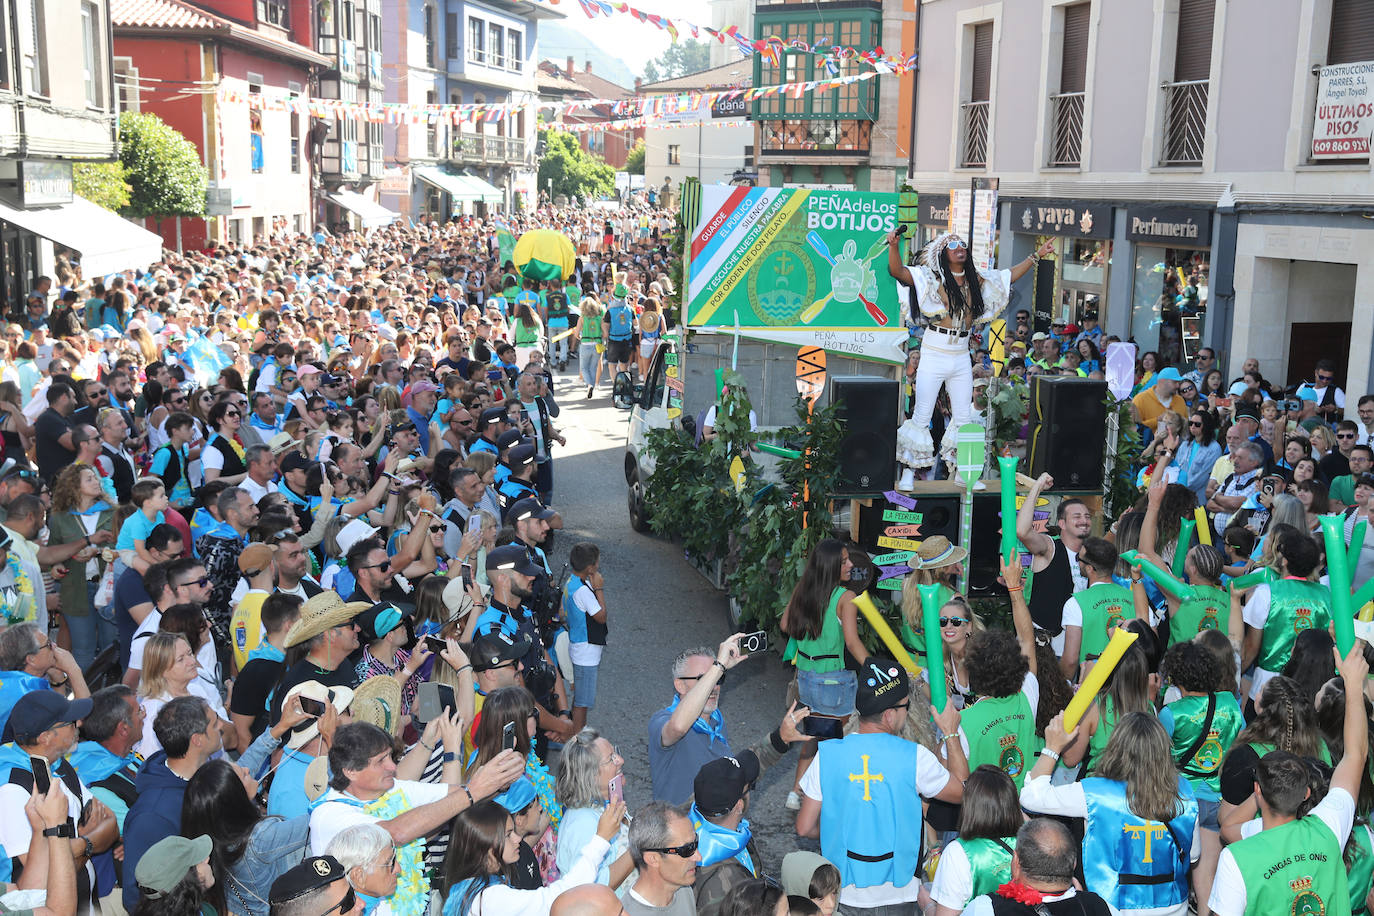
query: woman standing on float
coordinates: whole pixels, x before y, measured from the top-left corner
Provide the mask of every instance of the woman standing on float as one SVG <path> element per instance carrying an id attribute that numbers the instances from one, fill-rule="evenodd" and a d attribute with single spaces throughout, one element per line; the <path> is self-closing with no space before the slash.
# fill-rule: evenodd
<path id="1" fill-rule="evenodd" d="M 972 377 L 969 343 L 972 330 L 993 320 L 1007 305 L 1012 283 L 1018 280 L 1043 256 L 1053 250 L 1053 241 L 1047 241 L 1037 252 L 1007 270 L 977 271 L 978 284 L 970 284 L 967 277 L 968 245 L 956 233 L 943 233 L 927 245 L 913 266 L 901 264 L 900 244 L 902 236 L 895 232 L 888 236 L 888 270 L 896 281 L 914 291 L 914 302 L 907 324 L 916 328 L 922 320 L 926 323 L 920 347 L 921 361 L 916 373 L 914 414 L 899 429 L 897 459 L 904 467 L 898 489 L 912 489 L 917 469 L 931 468 L 935 462 L 935 448 L 929 428 L 939 389 L 943 383 L 949 394 L 953 414 L 942 443 L 941 454 L 951 466 L 955 456 L 954 431 L 971 419 Z"/>

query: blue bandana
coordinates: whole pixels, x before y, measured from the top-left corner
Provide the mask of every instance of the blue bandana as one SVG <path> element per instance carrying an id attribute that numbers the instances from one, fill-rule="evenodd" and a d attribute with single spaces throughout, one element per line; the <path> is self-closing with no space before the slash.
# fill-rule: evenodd
<path id="1" fill-rule="evenodd" d="M 691 729 L 708 736 L 708 746 L 718 740 L 729 753 L 729 744 L 725 729 L 725 725 L 721 711 L 717 708 L 705 721 L 699 716 L 692 723 Z M 670 713 L 677 708 L 681 701 L 681 696 L 676 696 L 667 708 Z"/>
<path id="2" fill-rule="evenodd" d="M 752 837 L 751 827 L 747 819 L 741 820 L 737 831 L 708 822 L 693 803 L 689 811 L 689 818 L 697 833 L 702 860 L 699 866 L 704 868 L 732 858 L 739 862 L 752 876 L 757 874 L 747 847 Z"/>
<path id="3" fill-rule="evenodd" d="M 248 660 L 259 659 L 264 659 L 273 662 L 281 662 L 285 660 L 285 655 L 284 651 L 263 640 L 249 653 Z"/>

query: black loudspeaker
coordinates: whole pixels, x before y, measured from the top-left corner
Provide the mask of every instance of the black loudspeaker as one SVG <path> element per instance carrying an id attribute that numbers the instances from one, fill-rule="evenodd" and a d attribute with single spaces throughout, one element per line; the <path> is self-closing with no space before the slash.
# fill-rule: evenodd
<path id="1" fill-rule="evenodd" d="M 895 380 L 863 376 L 832 377 L 831 401 L 840 405 L 839 418 L 846 428 L 840 447 L 840 475 L 835 496 L 848 497 L 864 497 L 876 495 L 893 488 L 895 481 L 897 430 L 900 424 L 898 407 L 899 387 Z"/>
<path id="2" fill-rule="evenodd" d="M 965 545 L 970 551 L 969 580 L 965 590 L 970 594 L 981 595 L 990 594 L 997 586 L 996 581 L 1000 573 L 1000 496 L 994 492 L 975 492 L 973 498 L 971 544 Z M 960 499 L 957 495 L 912 495 L 917 504 L 916 511 L 923 515 L 919 538 L 943 535 L 953 544 L 959 545 Z M 877 543 L 890 523 L 882 518 L 884 510 L 897 508 L 878 497 L 872 506 L 859 505 L 858 545 L 874 556 L 887 553 L 892 550 Z"/>
<path id="3" fill-rule="evenodd" d="M 1062 376 L 1036 376 L 1031 387 L 1029 461 L 1032 477 L 1048 472 L 1054 478 L 1056 491 L 1101 491 L 1103 486 L 1103 470 L 1106 430 L 1106 381 Z"/>
<path id="4" fill-rule="evenodd" d="M 920 534 L 914 537 L 918 540 L 942 534 L 953 544 L 959 544 L 960 498 L 956 495 L 928 495 L 910 494 L 916 501 L 916 512 L 921 514 Z M 888 503 L 884 498 L 879 497 L 872 500 L 873 506 L 859 505 L 858 544 L 870 553 L 879 554 L 891 552 L 892 548 L 880 546 L 877 539 L 884 535 L 886 527 L 895 523 L 883 519 L 883 511 L 902 508 Z"/>

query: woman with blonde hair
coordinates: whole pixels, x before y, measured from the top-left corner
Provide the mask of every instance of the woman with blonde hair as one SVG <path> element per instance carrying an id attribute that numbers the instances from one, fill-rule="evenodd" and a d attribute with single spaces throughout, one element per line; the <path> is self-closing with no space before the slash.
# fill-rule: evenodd
<path id="1" fill-rule="evenodd" d="M 587 385 L 587 398 L 591 398 L 600 379 L 603 366 L 602 353 L 604 347 L 602 322 L 603 308 L 595 295 L 583 296 L 580 302 L 580 317 L 578 332 L 580 337 L 579 354 L 579 370 L 582 381 Z"/>
<path id="2" fill-rule="evenodd" d="M 1051 785 L 1051 777 L 1061 753 L 1077 738 L 1077 729 L 1066 733 L 1061 713 L 1046 728 L 1045 747 L 1020 794 L 1021 806 L 1031 813 L 1083 819 L 1082 860 L 1085 886 L 1119 912 L 1148 911 L 1171 916 L 1184 916 L 1189 905 L 1189 869 L 1200 853 L 1198 806 L 1191 787 L 1174 766 L 1171 737 L 1151 712 L 1133 712 L 1121 718 L 1098 761 L 1094 775 L 1073 784 Z M 1142 838 L 1150 837 L 1149 851 Z"/>
<path id="3" fill-rule="evenodd" d="M 664 320 L 658 309 L 658 301 L 651 297 L 647 297 L 642 302 L 642 312 L 639 317 L 640 339 L 638 358 L 639 379 L 646 378 L 650 361 L 664 332 Z"/>
<path id="4" fill-rule="evenodd" d="M 66 561 L 67 573 L 59 582 L 60 609 L 71 640 L 72 653 L 83 669 L 90 665 L 101 648 L 114 644 L 117 636 L 114 621 L 101 615 L 95 601 L 106 566 L 99 547 L 92 545 L 92 538 L 99 530 L 113 533 L 115 509 L 106 499 L 98 472 L 89 465 L 72 464 L 64 468 L 55 479 L 48 522 L 48 546 L 52 547 L 81 541 L 82 550 Z"/>
<path id="5" fill-rule="evenodd" d="M 148 365 L 158 360 L 160 356 L 156 342 L 152 334 L 144 327 L 136 325 L 126 330 L 127 337 L 137 345 L 139 351 L 142 356 L 144 365 Z"/>
<path id="6" fill-rule="evenodd" d="M 222 731 L 226 749 L 233 749 L 236 731 L 228 724 L 229 717 L 218 694 L 208 697 L 198 676 L 199 666 L 195 652 L 188 641 L 181 635 L 160 632 L 150 637 L 144 650 L 138 689 L 139 701 L 145 716 L 142 739 L 137 748 L 146 760 L 162 748 L 152 727 L 158 711 L 175 697 L 197 696 L 206 701 L 224 724 Z"/>

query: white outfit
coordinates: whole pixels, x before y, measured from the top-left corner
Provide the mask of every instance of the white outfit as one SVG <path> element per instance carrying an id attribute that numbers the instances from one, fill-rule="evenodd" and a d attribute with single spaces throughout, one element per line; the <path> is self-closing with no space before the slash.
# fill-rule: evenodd
<path id="1" fill-rule="evenodd" d="M 902 464 L 914 468 L 929 468 L 935 463 L 935 447 L 929 428 L 939 390 L 942 385 L 948 390 L 952 412 L 940 450 L 946 461 L 953 462 L 955 458 L 955 435 L 960 426 L 970 422 L 973 381 L 969 347 L 970 335 L 966 332 L 947 333 L 932 324 L 947 314 L 939 274 L 929 266 L 917 265 L 907 268 L 909 281 L 914 292 L 921 315 L 933 322 L 922 334 L 921 357 L 915 380 L 913 414 L 898 430 L 897 460 Z M 976 272 L 984 306 L 983 313 L 972 318 L 972 327 L 986 324 L 995 318 L 1007 304 L 1011 285 L 1010 270 Z"/>

